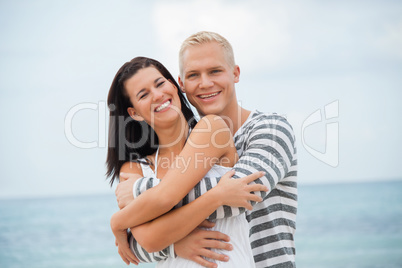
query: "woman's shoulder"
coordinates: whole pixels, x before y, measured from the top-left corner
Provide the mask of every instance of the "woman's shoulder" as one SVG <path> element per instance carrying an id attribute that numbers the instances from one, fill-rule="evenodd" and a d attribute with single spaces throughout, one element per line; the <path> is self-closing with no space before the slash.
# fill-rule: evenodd
<path id="1" fill-rule="evenodd" d="M 229 129 L 226 123 L 223 119 L 223 118 L 217 115 L 210 114 L 203 117 L 198 121 L 194 129 L 205 129 L 209 130 L 220 129 Z"/>

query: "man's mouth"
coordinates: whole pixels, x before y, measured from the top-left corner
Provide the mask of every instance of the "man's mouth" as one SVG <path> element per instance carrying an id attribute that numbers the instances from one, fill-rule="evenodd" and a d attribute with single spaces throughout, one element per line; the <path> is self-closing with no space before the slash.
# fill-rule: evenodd
<path id="1" fill-rule="evenodd" d="M 155 109 L 155 112 L 159 112 L 166 108 L 171 104 L 171 100 L 168 100 L 162 104 Z"/>
<path id="2" fill-rule="evenodd" d="M 215 93 L 200 95 L 198 96 L 202 99 L 209 99 L 214 97 L 218 95 L 219 94 L 221 93 L 219 92 L 215 92 Z"/>

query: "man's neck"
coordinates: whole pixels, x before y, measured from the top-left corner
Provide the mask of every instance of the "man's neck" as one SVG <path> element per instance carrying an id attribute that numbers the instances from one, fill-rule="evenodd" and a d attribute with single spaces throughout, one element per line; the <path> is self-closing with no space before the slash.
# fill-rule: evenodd
<path id="1" fill-rule="evenodd" d="M 225 114 L 220 115 L 224 120 L 230 129 L 232 133 L 233 136 L 237 131 L 245 122 L 251 113 L 252 112 L 243 108 L 239 105 L 237 105 L 235 109 L 231 109 L 230 111 L 225 112 Z"/>

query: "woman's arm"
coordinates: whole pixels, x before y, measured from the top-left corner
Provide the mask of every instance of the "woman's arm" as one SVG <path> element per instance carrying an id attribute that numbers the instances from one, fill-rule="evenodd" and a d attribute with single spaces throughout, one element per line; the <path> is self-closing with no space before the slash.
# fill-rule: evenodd
<path id="1" fill-rule="evenodd" d="M 204 176 L 215 163 L 222 157 L 227 155 L 229 143 L 233 146 L 233 139 L 230 131 L 223 119 L 217 116 L 210 115 L 202 118 L 191 133 L 184 148 L 162 180 L 159 185 L 150 189 L 138 197 L 123 209 L 113 215 L 111 225 L 113 230 L 122 230 L 140 225 L 153 219 L 165 213 L 175 206 Z"/>
<path id="2" fill-rule="evenodd" d="M 230 179 L 234 175 L 234 171 L 230 171 L 224 175 L 217 186 L 187 205 L 176 209 L 147 223 L 131 228 L 131 232 L 139 244 L 148 252 L 153 252 L 162 250 L 177 241 L 183 238 L 192 231 L 214 211 L 220 206 L 226 203 L 231 203 L 248 209 L 252 209 L 251 204 L 247 201 L 253 201 L 257 202 L 262 201 L 262 198 L 250 193 L 256 191 L 267 191 L 266 187 L 260 184 L 248 185 L 251 182 L 264 175 L 262 172 L 256 173 L 242 179 L 236 180 Z"/>

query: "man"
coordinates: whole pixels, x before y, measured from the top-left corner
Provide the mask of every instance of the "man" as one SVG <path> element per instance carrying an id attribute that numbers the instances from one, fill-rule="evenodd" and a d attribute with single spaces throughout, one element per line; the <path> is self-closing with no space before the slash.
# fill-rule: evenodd
<path id="1" fill-rule="evenodd" d="M 184 41 L 179 55 L 180 70 L 179 83 L 191 104 L 195 107 L 201 116 L 212 114 L 218 115 L 223 118 L 233 133 L 236 147 L 240 158 L 234 169 L 236 173 L 234 178 L 243 177 L 257 171 L 264 171 L 266 175 L 255 181 L 266 185 L 269 189 L 268 193 L 259 192 L 265 201 L 253 205 L 253 210 L 245 212 L 250 228 L 250 241 L 256 267 L 295 267 L 295 249 L 294 242 L 295 222 L 297 207 L 297 160 L 295 142 L 293 131 L 286 119 L 275 114 L 264 114 L 257 111 L 251 112 L 238 105 L 235 89 L 235 85 L 239 80 L 240 71 L 239 66 L 235 65 L 232 47 L 226 39 L 216 33 L 208 32 L 200 32 L 191 36 Z M 205 266 L 212 267 L 212 263 L 207 261 L 199 256 L 215 259 L 222 259 L 223 255 L 214 254 L 205 246 L 205 242 L 214 236 L 208 236 L 208 231 L 204 231 L 201 236 L 199 232 L 192 233 L 163 252 L 156 256 L 172 256 L 173 248 L 177 255 L 197 262 Z M 124 186 L 119 186 L 116 192 L 118 200 L 122 203 L 126 203 L 127 188 L 131 181 L 126 181 Z M 140 192 L 146 188 L 154 178 L 146 178 L 135 184 L 134 191 Z M 244 209 L 234 211 L 226 207 L 225 216 L 229 217 L 234 213 L 244 212 Z M 207 178 L 209 183 L 216 184 L 219 178 Z M 225 247 L 217 244 L 219 248 Z"/>

